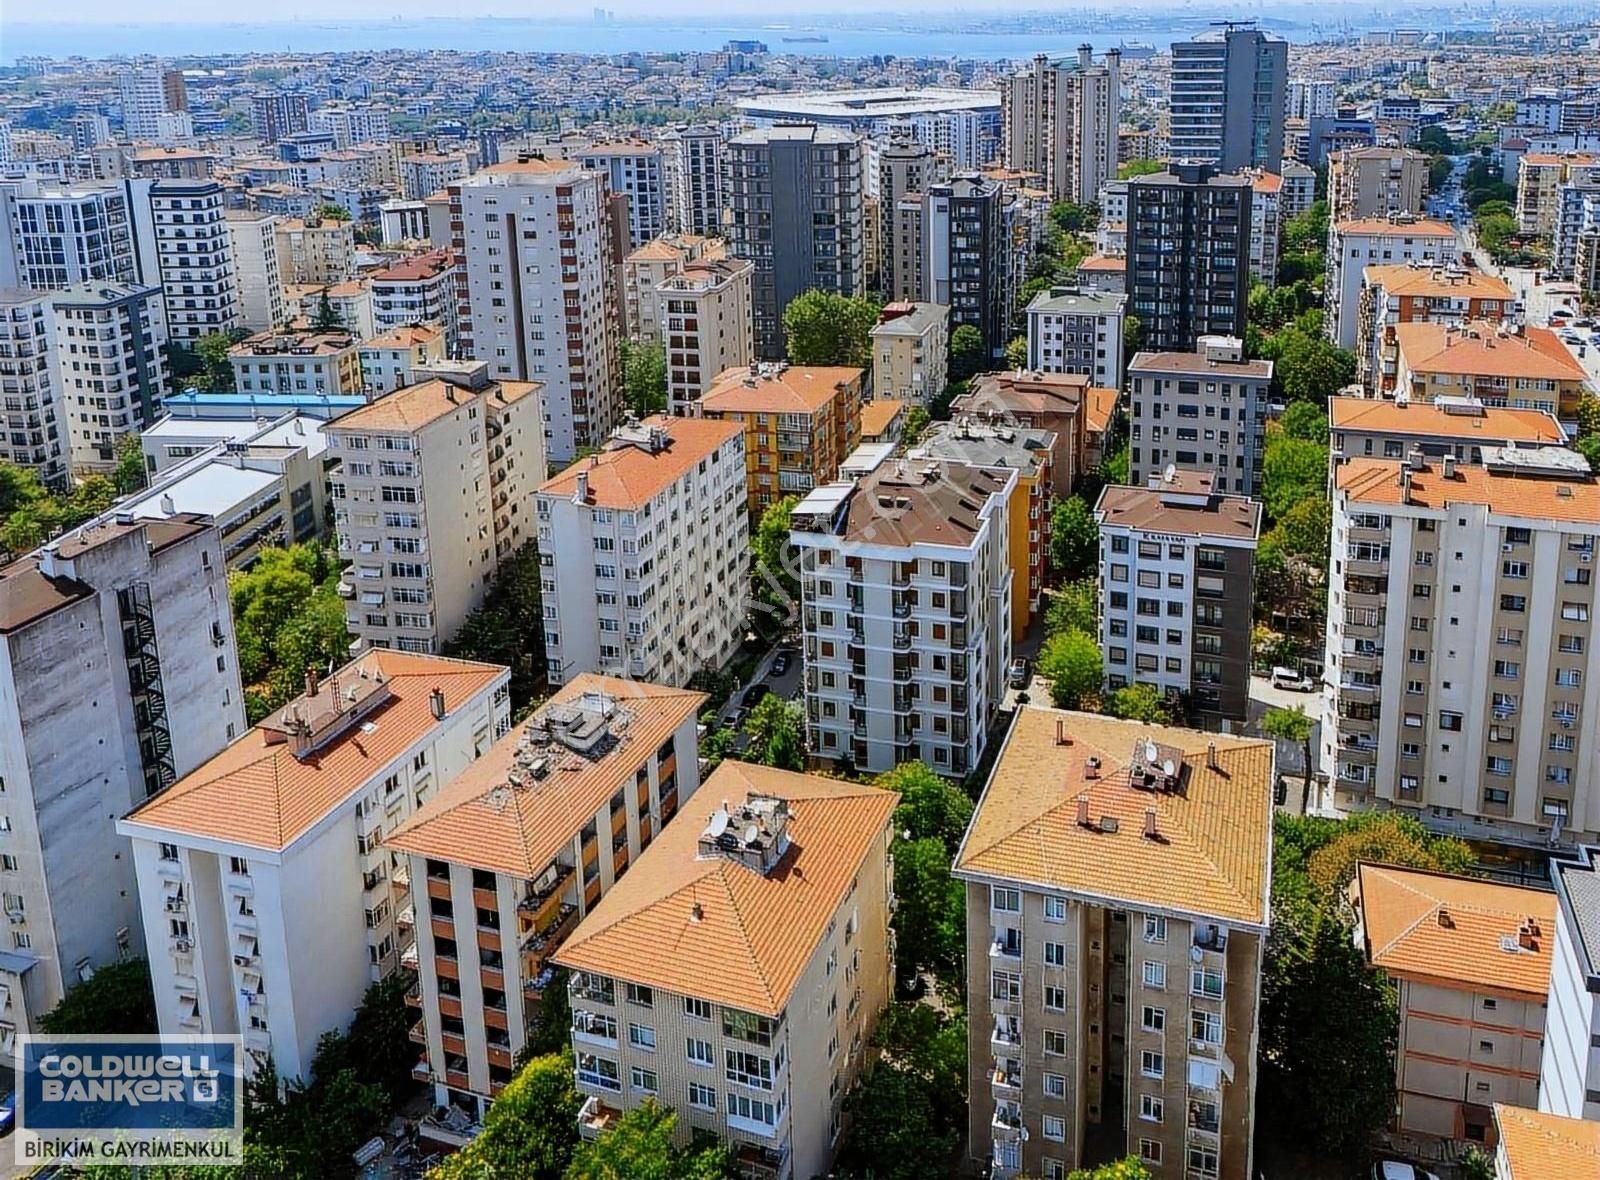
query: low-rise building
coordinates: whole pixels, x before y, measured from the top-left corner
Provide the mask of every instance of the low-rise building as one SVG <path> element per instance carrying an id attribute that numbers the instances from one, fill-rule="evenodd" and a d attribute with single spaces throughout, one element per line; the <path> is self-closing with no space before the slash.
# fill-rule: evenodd
<path id="1" fill-rule="evenodd" d="M 1079 265 L 1075 273 L 1075 280 L 1080 291 L 1086 292 L 1097 291 L 1125 295 L 1127 291 L 1127 261 L 1125 256 L 1094 254 L 1084 259 Z"/>
<path id="2" fill-rule="evenodd" d="M 1085 375 L 1095 387 L 1118 388 L 1122 385 L 1124 328 L 1127 299 L 1123 294 L 1074 287 L 1056 287 L 1038 293 L 1026 308 L 1027 323 L 1028 369 L 1038 372 Z"/>
<path id="3" fill-rule="evenodd" d="M 862 408 L 860 440 L 862 444 L 885 443 L 891 444 L 898 443 L 904 431 L 907 418 L 907 403 L 896 399 L 880 398 L 864 404 Z"/>
<path id="4" fill-rule="evenodd" d="M 431 324 L 440 327 L 447 354 L 454 355 L 459 344 L 456 290 L 459 268 L 455 255 L 447 249 L 435 249 L 401 261 L 367 276 L 370 293 L 373 328 L 379 332 L 398 327 Z"/>
<path id="5" fill-rule="evenodd" d="M 599 452 L 579 460 L 539 486 L 534 498 L 540 553 L 548 679 L 559 685 L 587 671 L 682 686 L 701 668 L 719 668 L 733 655 L 743 634 L 750 530 L 745 505 L 745 434 L 736 423 L 656 416 L 618 429 Z"/>
<path id="6" fill-rule="evenodd" d="M 446 338 L 443 329 L 433 323 L 392 327 L 362 342 L 359 351 L 363 393 L 370 399 L 414 383 L 418 380 L 418 373 L 447 360 Z"/>
<path id="7" fill-rule="evenodd" d="M 1600 1026 L 1600 845 L 1585 842 L 1570 857 L 1552 860 L 1550 870 L 1556 901 L 1544 1041 L 1538 1088 L 1538 1109 L 1545 1114 L 1586 1121 L 1589 1126 L 1600 1125 L 1600 1065 L 1593 1039 Z"/>
<path id="8" fill-rule="evenodd" d="M 488 381 L 485 364 L 423 369 L 417 383 L 388 394 L 325 425 L 331 455 L 340 462 L 332 487 L 338 554 L 347 567 L 338 591 L 347 601 L 346 624 L 362 646 L 391 647 L 414 652 L 433 652 L 454 636 L 469 612 L 480 604 L 501 564 L 535 538 L 528 499 L 546 464 L 535 383 Z"/>
<path id="9" fill-rule="evenodd" d="M 324 680 L 308 670 L 306 691 L 117 823 L 117 831 L 130 840 L 160 1029 L 166 1034 L 239 1035 L 258 1067 L 269 1056 L 282 1078 L 307 1077 L 320 1037 L 344 1029 L 369 986 L 398 970 L 412 936 L 401 914 L 416 905 L 404 858 L 382 846 L 383 836 L 487 750 L 510 727 L 509 671 L 503 667 L 400 652 L 368 651 Z"/>
<path id="10" fill-rule="evenodd" d="M 1253 495 L 1260 485 L 1265 442 L 1265 424 L 1274 369 L 1273 361 L 1244 359 L 1242 341 L 1229 337 L 1201 337 L 1194 352 L 1139 352 L 1129 365 L 1130 415 L 1130 480 L 1140 486 L 1170 466 L 1214 474 L 1216 491 Z"/>
<path id="11" fill-rule="evenodd" d="M 337 330 L 294 332 L 265 331 L 251 336 L 229 348 L 229 359 L 234 371 L 234 388 L 238 393 L 297 393 L 360 394 L 363 387 L 358 339 L 350 332 Z"/>
<path id="12" fill-rule="evenodd" d="M 1106 486 L 1093 510 L 1099 527 L 1100 636 L 1109 688 L 1135 684 L 1151 684 L 1165 695 L 1178 699 L 1207 724 L 1244 722 L 1249 696 L 1254 555 L 1261 528 L 1261 504 L 1242 495 L 1217 495 L 1211 475 L 1183 470 L 1151 477 L 1148 487 Z"/>
<path id="13" fill-rule="evenodd" d="M 278 262 L 284 283 L 329 285 L 346 281 L 354 275 L 354 224 L 351 220 L 312 216 L 303 218 L 285 218 L 275 226 Z"/>
<path id="14" fill-rule="evenodd" d="M 880 313 L 878 322 L 870 332 L 875 397 L 895 399 L 915 406 L 924 406 L 943 395 L 947 384 L 949 317 L 948 309 L 932 303 L 896 302 L 885 306 Z"/>
<path id="15" fill-rule="evenodd" d="M 557 953 L 557 962 L 570 970 L 576 1088 L 585 1099 L 578 1129 L 588 1139 L 648 1098 L 680 1112 L 677 1134 L 682 1145 L 702 1131 L 727 1144 L 744 1174 L 778 1180 L 824 1175 L 831 1168 L 846 1096 L 862 1070 L 879 1013 L 890 999 L 893 814 L 898 795 L 849 782 L 724 761 L 701 793 L 722 803 L 669 823 L 629 876 L 615 884 Z"/>
<path id="16" fill-rule="evenodd" d="M 408 861 L 408 879 L 422 884 L 403 915 L 416 927 L 415 965 L 419 981 L 407 1000 L 420 1014 L 412 1037 L 425 1047 L 414 1073 L 431 1081 L 435 1107 L 458 1107 L 475 1122 L 513 1075 L 513 1058 L 549 1017 L 544 1002 L 560 980 L 550 960 L 565 938 L 639 858 L 699 787 L 696 724 L 705 694 L 634 681 L 581 674 L 389 833 L 384 846 Z M 438 1135 L 436 1122 L 424 1121 L 423 1132 Z"/>
<path id="17" fill-rule="evenodd" d="M 403 198 L 412 201 L 420 201 L 469 175 L 471 168 L 467 155 L 459 152 L 448 153 L 425 151 L 402 155 L 399 162 L 400 187 Z"/>
<path id="18" fill-rule="evenodd" d="M 1086 376 L 1063 373 L 1050 374 L 1027 371 L 1004 371 L 977 375 L 969 385 L 969 391 L 952 403 L 952 413 L 1012 422 L 1025 427 L 1049 432 L 1056 439 L 1052 465 L 1053 491 L 1058 498 L 1071 495 L 1080 477 L 1090 469 L 1087 459 L 1089 405 L 1095 392 Z"/>
<path id="19" fill-rule="evenodd" d="M 692 262 L 656 285 L 656 301 L 662 315 L 660 332 L 666 360 L 668 412 L 678 417 L 691 414 L 694 402 L 727 370 L 746 367 L 755 359 L 751 297 L 752 261 L 741 259 L 723 258 Z"/>
<path id="20" fill-rule="evenodd" d="M 1396 395 L 1394 327 L 1403 323 L 1424 322 L 1455 326 L 1474 321 L 1499 322 L 1513 317 L 1514 297 L 1507 283 L 1478 269 L 1456 266 L 1368 265 L 1363 272 L 1360 297 L 1357 351 L 1357 377 L 1370 395 L 1388 397 Z"/>
<path id="21" fill-rule="evenodd" d="M 866 372 L 853 367 L 809 367 L 775 363 L 723 371 L 697 402 L 698 413 L 706 418 L 740 423 L 744 432 L 749 506 L 752 519 L 786 495 L 802 495 L 836 478 L 840 464 L 860 442 L 860 420 Z"/>
<path id="22" fill-rule="evenodd" d="M 1015 470 L 937 461 L 890 460 L 855 482 L 819 486 L 792 511 L 790 542 L 799 550 L 808 749 L 815 760 L 844 760 L 860 770 L 881 771 L 918 757 L 941 774 L 961 777 L 979 764 L 1004 687 L 1012 640 L 1012 574 L 1009 505 L 1019 476 Z"/>
<path id="23" fill-rule="evenodd" d="M 289 332 L 342 331 L 362 340 L 376 334 L 373 312 L 371 287 L 365 278 L 330 284 L 289 283 L 284 286 L 284 304 Z"/>
<path id="24" fill-rule="evenodd" d="M 1394 342 L 1395 392 L 1419 403 L 1445 398 L 1473 397 L 1487 405 L 1539 410 L 1555 415 L 1561 422 L 1576 422 L 1578 402 L 1588 387 L 1585 367 L 1550 329 L 1530 326 L 1511 331 L 1490 322 L 1472 322 L 1457 326 L 1420 322 L 1394 325 L 1391 334 Z"/>
<path id="25" fill-rule="evenodd" d="M 1484 448 L 1561 446 L 1567 442 L 1567 434 L 1550 413 L 1540 410 L 1487 406 L 1473 397 L 1445 398 L 1429 403 L 1338 396 L 1328 401 L 1331 453 L 1335 462 L 1358 457 L 1404 461 L 1414 449 L 1434 460 L 1450 455 L 1460 462 L 1482 464 Z"/>
<path id="26" fill-rule="evenodd" d="M 1356 918 L 1356 937 L 1369 965 L 1383 972 L 1396 986 L 1399 1016 L 1396 1068 L 1397 1110 L 1393 1127 L 1402 1134 L 1483 1143 L 1493 1143 L 1492 1103 L 1537 1106 L 1547 990 L 1550 984 L 1555 898 L 1549 891 L 1394 866 L 1362 863 L 1350 887 L 1349 900 Z"/>
<path id="27" fill-rule="evenodd" d="M 970 1107 L 967 1155 L 999 1177 L 1063 1175 L 1080 1165 L 1090 1139 L 1107 1155 L 1134 1155 L 1154 1170 L 1227 1177 L 1252 1176 L 1261 969 L 1269 917 L 1273 743 L 1028 706 L 1018 710 L 951 869 L 966 889 Z"/>

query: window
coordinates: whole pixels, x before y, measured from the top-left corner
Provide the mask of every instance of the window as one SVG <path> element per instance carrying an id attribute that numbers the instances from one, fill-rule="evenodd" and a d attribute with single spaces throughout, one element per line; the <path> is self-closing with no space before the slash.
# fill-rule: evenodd
<path id="1" fill-rule="evenodd" d="M 711 1042 L 693 1038 L 687 1038 L 687 1057 L 690 1062 L 697 1065 L 710 1067 L 714 1065 L 714 1050 Z"/>
<path id="2" fill-rule="evenodd" d="M 1190 1145 L 1187 1153 L 1189 1170 L 1207 1175 L 1216 1175 L 1218 1170 L 1218 1155 L 1215 1149 L 1196 1145 Z"/>
<path id="3" fill-rule="evenodd" d="M 1166 983 L 1166 963 L 1154 961 L 1144 961 L 1143 966 L 1143 979 L 1145 988 L 1155 990 L 1164 990 Z"/>
<path id="4" fill-rule="evenodd" d="M 1021 977 L 1017 974 L 1000 971 L 993 971 L 991 982 L 991 1000 L 1019 1002 L 1021 996 Z"/>
<path id="5" fill-rule="evenodd" d="M 991 887 L 991 905 L 992 909 L 999 912 L 1020 913 L 1021 909 L 1020 896 L 1020 891 L 1016 889 Z"/>
<path id="6" fill-rule="evenodd" d="M 1141 1093 L 1139 1116 L 1142 1120 L 1160 1124 L 1164 1117 L 1164 1101 L 1159 1097 Z"/>
<path id="7" fill-rule="evenodd" d="M 1195 1010 L 1191 1014 L 1191 1040 L 1211 1045 L 1221 1045 L 1223 1032 L 1221 1014 Z"/>
<path id="8" fill-rule="evenodd" d="M 1223 982 L 1221 971 L 1214 968 L 1191 968 L 1191 995 L 1214 999 L 1220 998 L 1222 994 Z"/>
<path id="9" fill-rule="evenodd" d="M 1044 955 L 1044 962 L 1046 966 L 1055 967 L 1063 967 L 1065 963 L 1065 945 L 1061 943 L 1048 942 L 1043 945 Z"/>
<path id="10" fill-rule="evenodd" d="M 727 1096 L 727 1113 L 731 1117 L 758 1123 L 767 1126 L 775 1126 L 777 1119 L 777 1108 L 770 1102 L 759 1100 L 746 1095 L 729 1092 Z"/>
<path id="11" fill-rule="evenodd" d="M 1058 897 L 1044 897 L 1044 920 L 1055 922 L 1061 922 L 1066 920 L 1066 899 Z"/>
<path id="12" fill-rule="evenodd" d="M 773 1062 L 756 1054 L 738 1050 L 725 1050 L 725 1076 L 728 1081 L 756 1089 L 772 1090 Z"/>
<path id="13" fill-rule="evenodd" d="M 628 1003 L 648 1008 L 653 1006 L 653 989 L 647 986 L 643 986 L 630 983 L 626 987 L 626 996 Z"/>
<path id="14" fill-rule="evenodd" d="M 1139 1158 L 1148 1163 L 1159 1165 L 1162 1161 L 1162 1146 L 1160 1142 L 1141 1138 L 1138 1145 Z"/>
<path id="15" fill-rule="evenodd" d="M 631 1084 L 634 1089 L 642 1092 L 652 1094 L 657 1093 L 659 1088 L 657 1075 L 655 1071 L 636 1066 L 631 1069 Z"/>
<path id="16" fill-rule="evenodd" d="M 1046 1098 L 1064 1099 L 1066 1095 L 1066 1080 L 1063 1074 L 1045 1073 L 1043 1077 L 1043 1093 Z"/>
<path id="17" fill-rule="evenodd" d="M 1055 1056 L 1065 1056 L 1067 1051 L 1067 1041 L 1066 1034 L 1063 1030 L 1045 1029 L 1043 1033 L 1043 1050 L 1045 1054 Z"/>
<path id="18" fill-rule="evenodd" d="M 716 1094 L 714 1089 L 701 1083 L 691 1082 L 688 1087 L 688 1101 L 690 1106 L 698 1109 L 715 1111 L 716 1107 Z"/>
<path id="19" fill-rule="evenodd" d="M 1147 943 L 1165 943 L 1167 938 L 1166 920 L 1164 916 L 1146 915 L 1144 919 L 1144 938 Z"/>
<path id="20" fill-rule="evenodd" d="M 697 1019 L 708 1021 L 712 1019 L 712 1006 L 709 1001 L 692 997 L 684 997 L 684 1009 L 687 1016 Z"/>
<path id="21" fill-rule="evenodd" d="M 1164 1077 L 1164 1054 L 1144 1049 L 1141 1053 L 1141 1074 L 1146 1077 L 1159 1079 Z"/>
<path id="22" fill-rule="evenodd" d="M 1043 989 L 1042 1005 L 1044 1009 L 1054 1011 L 1064 1011 L 1066 1006 L 1066 991 L 1063 986 L 1046 984 Z"/>
<path id="23" fill-rule="evenodd" d="M 1042 1131 L 1044 1139 L 1055 1142 L 1065 1142 L 1065 1120 L 1062 1116 L 1044 1115 L 1042 1122 Z"/>
<path id="24" fill-rule="evenodd" d="M 1144 1031 L 1159 1032 L 1164 1032 L 1166 1011 L 1162 1008 L 1149 1006 L 1144 1006 L 1142 1010 L 1141 1026 Z"/>

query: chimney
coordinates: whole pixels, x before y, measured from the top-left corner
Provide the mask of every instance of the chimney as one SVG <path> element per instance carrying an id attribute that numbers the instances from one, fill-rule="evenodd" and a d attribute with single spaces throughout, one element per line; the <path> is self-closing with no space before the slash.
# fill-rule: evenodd
<path id="1" fill-rule="evenodd" d="M 1437 922 L 1440 927 L 1446 929 L 1454 929 L 1454 921 L 1446 907 L 1442 906 L 1437 910 Z"/>
<path id="2" fill-rule="evenodd" d="M 1208 743 L 1206 765 L 1209 770 L 1215 771 L 1219 769 L 1219 765 L 1216 756 L 1216 746 L 1214 742 Z"/>
<path id="3" fill-rule="evenodd" d="M 1403 469 L 1401 477 L 1401 492 L 1402 503 L 1409 505 L 1413 503 L 1412 490 L 1412 478 L 1410 469 Z"/>
<path id="4" fill-rule="evenodd" d="M 1538 941 L 1533 932 L 1525 927 L 1519 930 L 1517 938 L 1519 948 L 1526 951 L 1538 951 Z"/>
<path id="5" fill-rule="evenodd" d="M 1065 718 L 1056 718 L 1055 745 L 1071 745 L 1071 739 L 1066 729 Z"/>
<path id="6" fill-rule="evenodd" d="M 1089 800 L 1087 795 L 1082 795 L 1077 800 L 1076 823 L 1082 827 L 1091 827 L 1091 822 L 1089 812 Z"/>
<path id="7" fill-rule="evenodd" d="M 319 675 L 314 665 L 307 665 L 305 672 L 305 688 L 307 697 L 313 697 L 317 695 L 320 684 Z"/>
<path id="8" fill-rule="evenodd" d="M 586 503 L 588 494 L 588 476 L 586 471 L 578 471 L 576 478 L 576 490 L 573 503 L 581 504 Z"/>
<path id="9" fill-rule="evenodd" d="M 1143 834 L 1144 839 L 1154 840 L 1158 837 L 1157 818 L 1157 811 L 1153 808 L 1147 808 L 1144 813 Z"/>
<path id="10" fill-rule="evenodd" d="M 690 922 L 696 924 L 700 923 L 704 917 L 704 911 L 702 905 L 697 901 L 691 904 L 690 915 Z"/>
<path id="11" fill-rule="evenodd" d="M 434 688 L 430 694 L 430 709 L 435 720 L 442 721 L 446 715 L 444 694 L 440 688 Z"/>

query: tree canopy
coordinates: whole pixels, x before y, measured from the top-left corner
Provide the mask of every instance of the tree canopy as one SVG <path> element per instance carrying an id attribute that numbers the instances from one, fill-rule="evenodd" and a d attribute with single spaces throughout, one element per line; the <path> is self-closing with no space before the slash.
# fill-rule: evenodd
<path id="1" fill-rule="evenodd" d="M 265 548 L 249 571 L 235 571 L 229 577 L 229 590 L 242 679 L 245 685 L 247 715 L 252 724 L 302 691 L 307 667 L 322 669 L 346 662 L 349 644 L 343 601 L 337 596 L 339 569 L 323 546 L 305 542 L 287 548 Z"/>
<path id="2" fill-rule="evenodd" d="M 639 1106 L 627 1111 L 610 1129 L 592 1141 L 579 1143 L 565 1174 L 567 1180 L 732 1180 L 737 1176 L 727 1149 L 714 1141 L 697 1140 L 687 1149 L 678 1148 L 674 1141 L 678 1117 L 676 1112 L 647 1099 Z"/>
<path id="3" fill-rule="evenodd" d="M 895 826 L 898 831 L 909 832 L 911 839 L 939 839 L 950 854 L 954 854 L 973 812 L 973 802 L 957 785 L 941 777 L 921 761 L 909 761 L 880 774 L 873 783 L 880 788 L 897 792 L 901 797 L 895 816 Z"/>
<path id="4" fill-rule="evenodd" d="M 786 613 L 799 599 L 798 571 L 790 541 L 790 518 L 799 498 L 790 494 L 769 505 L 762 513 L 751 536 L 753 595 L 781 613 Z"/>
<path id="5" fill-rule="evenodd" d="M 849 296 L 813 289 L 791 299 L 782 316 L 789 362 L 797 365 L 866 367 L 870 361 L 870 332 L 877 322 L 878 306 L 870 298 Z"/>
<path id="6" fill-rule="evenodd" d="M 785 700 L 775 693 L 770 693 L 761 699 L 751 712 L 743 728 L 751 741 L 743 756 L 748 760 L 782 769 L 796 771 L 804 769 L 804 738 L 805 720 L 803 711 L 799 705 Z"/>
<path id="7" fill-rule="evenodd" d="M 965 890 L 961 883 L 950 876 L 950 854 L 944 841 L 936 836 L 897 841 L 894 850 L 894 882 L 897 907 L 892 921 L 896 934 L 896 973 L 904 979 L 926 968 L 955 978 L 964 959 L 965 917 Z"/>
<path id="8" fill-rule="evenodd" d="M 1117 171 L 1117 180 L 1127 180 L 1139 176 L 1163 172 L 1166 168 L 1166 164 L 1161 160 L 1150 158 L 1139 159 L 1126 161 L 1120 164 Z"/>
<path id="9" fill-rule="evenodd" d="M 988 368 L 989 358 L 982 334 L 977 328 L 970 324 L 961 324 L 951 332 L 948 345 L 948 372 L 952 382 L 964 382 Z"/>
<path id="10" fill-rule="evenodd" d="M 624 341 L 621 346 L 623 392 L 628 409 L 636 417 L 641 419 L 665 412 L 667 400 L 667 370 L 664 349 L 659 345 L 642 345 Z"/>
<path id="11" fill-rule="evenodd" d="M 467 615 L 455 635 L 442 646 L 444 655 L 503 665 L 511 668 L 510 693 L 514 712 L 529 706 L 546 673 L 540 566 L 536 542 L 530 540 L 503 561 L 496 571 L 481 604 Z"/>
<path id="12" fill-rule="evenodd" d="M 578 1142 L 577 1117 L 583 1101 L 573 1088 L 573 1063 L 569 1052 L 536 1057 L 524 1065 L 496 1098 L 485 1117 L 481 1132 L 464 1148 L 443 1160 L 430 1175 L 430 1180 L 495 1180 L 513 1175 L 522 1180 L 562 1180 Z"/>
<path id="13" fill-rule="evenodd" d="M 159 1030 L 148 962 L 140 957 L 96 967 L 91 977 L 72 986 L 57 1004 L 39 1019 L 42 1031 L 52 1034 L 128 1034 L 153 1033 Z"/>
<path id="14" fill-rule="evenodd" d="M 1045 641 L 1037 663 L 1038 673 L 1049 680 L 1052 703 L 1058 708 L 1077 709 L 1086 707 L 1101 691 L 1103 668 L 1100 650 L 1094 638 L 1079 631 L 1065 631 L 1051 636 Z"/>
<path id="15" fill-rule="evenodd" d="M 1090 635 L 1097 635 L 1098 587 L 1095 578 L 1091 576 L 1074 580 L 1046 593 L 1045 631 L 1048 636 L 1063 631 L 1074 630 Z"/>
<path id="16" fill-rule="evenodd" d="M 1062 580 L 1073 580 L 1093 575 L 1098 565 L 1099 529 L 1089 504 L 1081 497 L 1074 495 L 1057 501 L 1052 508 L 1049 558 L 1052 576 Z"/>
<path id="17" fill-rule="evenodd" d="M 1103 712 L 1112 717 L 1148 723 L 1163 723 L 1169 720 L 1169 710 L 1160 692 L 1152 684 L 1136 683 L 1123 686 L 1110 692 L 1103 701 Z"/>
<path id="18" fill-rule="evenodd" d="M 104 476 L 89 476 L 69 491 L 47 488 L 34 471 L 0 460 L 0 550 L 18 556 L 33 550 L 55 533 L 73 528 L 108 510 L 117 498 L 117 488 Z"/>
<path id="19" fill-rule="evenodd" d="M 1324 496 L 1328 475 L 1327 471 L 1328 455 L 1326 445 L 1294 437 L 1280 430 L 1272 430 L 1269 434 L 1264 453 L 1261 497 L 1269 518 L 1276 520 L 1307 498 Z"/>

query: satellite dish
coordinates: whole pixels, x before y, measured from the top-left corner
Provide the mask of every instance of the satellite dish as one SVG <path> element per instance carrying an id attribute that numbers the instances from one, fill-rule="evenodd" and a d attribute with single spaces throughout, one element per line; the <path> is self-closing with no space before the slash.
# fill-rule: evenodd
<path id="1" fill-rule="evenodd" d="M 1168 776 L 1174 775 L 1176 769 L 1175 764 L 1171 759 L 1163 760 L 1162 766 L 1164 773 Z"/>
<path id="2" fill-rule="evenodd" d="M 1154 763 L 1158 753 L 1156 745 L 1152 741 L 1146 740 L 1144 747 L 1144 758 L 1146 762 Z"/>

